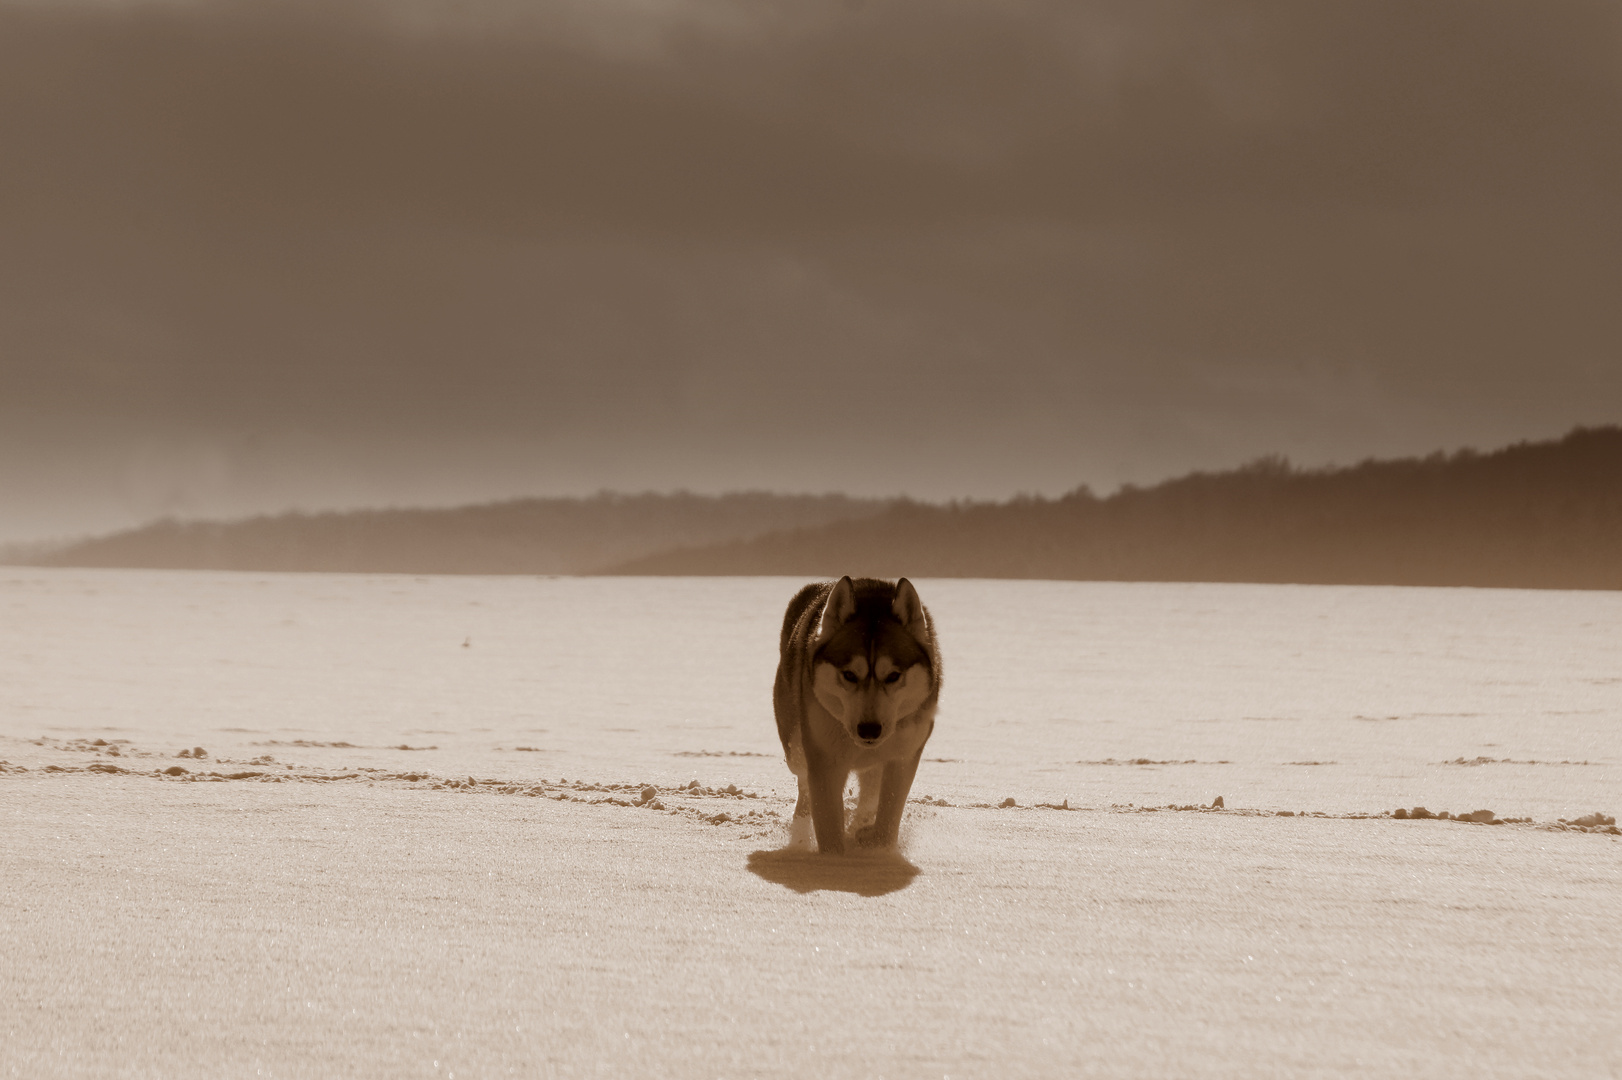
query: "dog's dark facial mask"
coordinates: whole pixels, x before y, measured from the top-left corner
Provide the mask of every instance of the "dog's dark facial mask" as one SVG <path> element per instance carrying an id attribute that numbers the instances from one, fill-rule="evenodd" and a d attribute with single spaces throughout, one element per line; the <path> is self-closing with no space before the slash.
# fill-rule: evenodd
<path id="1" fill-rule="evenodd" d="M 855 595 L 848 577 L 836 585 L 824 607 L 815 655 L 813 689 L 818 702 L 839 722 L 857 745 L 876 748 L 894 732 L 899 722 L 914 713 L 930 696 L 932 680 L 925 622 L 916 591 L 905 578 L 898 583 L 894 597 Z"/>

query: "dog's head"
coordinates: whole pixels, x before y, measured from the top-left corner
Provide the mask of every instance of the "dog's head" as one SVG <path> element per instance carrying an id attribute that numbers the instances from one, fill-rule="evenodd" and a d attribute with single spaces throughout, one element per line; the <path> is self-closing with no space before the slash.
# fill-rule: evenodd
<path id="1" fill-rule="evenodd" d="M 914 587 L 905 577 L 894 584 L 866 579 L 857 584 L 847 575 L 830 592 L 821 614 L 816 640 L 813 687 L 818 702 L 842 724 L 853 741 L 868 748 L 879 745 L 893 733 L 899 721 L 915 712 L 929 697 L 933 688 L 929 621 Z"/>

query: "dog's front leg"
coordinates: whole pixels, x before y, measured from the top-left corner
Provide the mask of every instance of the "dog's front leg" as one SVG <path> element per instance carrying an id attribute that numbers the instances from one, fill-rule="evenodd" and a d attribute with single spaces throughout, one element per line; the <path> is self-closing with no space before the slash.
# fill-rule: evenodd
<path id="1" fill-rule="evenodd" d="M 906 758 L 889 762 L 884 766 L 875 822 L 857 831 L 855 838 L 858 844 L 865 847 L 894 847 L 898 841 L 900 823 L 923 749 L 921 744 L 917 751 Z"/>
<path id="2" fill-rule="evenodd" d="M 798 797 L 793 815 L 790 836 L 790 847 L 797 850 L 809 850 L 811 842 L 812 818 L 812 800 L 808 781 L 806 775 L 799 775 L 797 779 L 798 783 Z"/>
<path id="3" fill-rule="evenodd" d="M 839 763 L 806 740 L 805 749 L 812 818 L 819 851 L 825 854 L 843 854 L 845 847 L 844 821 L 845 817 L 843 796 L 849 769 L 842 769 Z"/>

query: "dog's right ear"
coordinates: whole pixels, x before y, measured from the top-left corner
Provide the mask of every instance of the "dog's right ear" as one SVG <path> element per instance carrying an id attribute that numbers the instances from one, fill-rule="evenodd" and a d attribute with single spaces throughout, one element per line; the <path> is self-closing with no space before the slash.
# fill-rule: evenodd
<path id="1" fill-rule="evenodd" d="M 824 606 L 817 630 L 816 639 L 819 646 L 831 639 L 854 614 L 856 609 L 852 579 L 848 575 L 843 577 L 833 587 Z"/>

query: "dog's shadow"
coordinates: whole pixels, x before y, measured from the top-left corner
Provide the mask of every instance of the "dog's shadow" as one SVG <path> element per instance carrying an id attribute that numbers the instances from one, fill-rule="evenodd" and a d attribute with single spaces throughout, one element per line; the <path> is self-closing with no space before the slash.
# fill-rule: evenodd
<path id="1" fill-rule="evenodd" d="M 826 855 L 802 849 L 783 848 L 775 850 L 756 850 L 748 856 L 748 869 L 764 880 L 803 894 L 821 890 L 846 892 L 868 897 L 882 896 L 906 888 L 921 871 L 896 851 L 861 851 L 844 855 Z"/>

